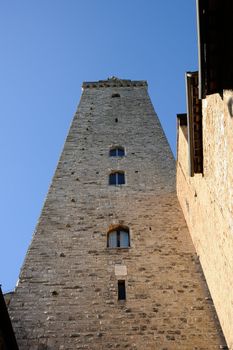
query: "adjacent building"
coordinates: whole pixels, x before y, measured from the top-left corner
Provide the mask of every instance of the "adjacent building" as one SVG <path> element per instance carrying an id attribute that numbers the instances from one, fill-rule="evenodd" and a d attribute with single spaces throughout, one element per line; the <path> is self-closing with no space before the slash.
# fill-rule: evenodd
<path id="1" fill-rule="evenodd" d="M 222 1 L 200 0 L 197 2 L 199 43 L 199 72 L 190 72 L 186 74 L 187 94 L 187 115 L 178 115 L 177 187 L 178 196 L 189 230 L 203 269 L 223 331 L 230 349 L 233 349 L 233 334 L 232 330 L 233 318 L 233 216 L 233 162 L 232 158 L 233 144 L 232 138 L 233 132 L 233 49 L 232 45 L 233 29 L 231 23 L 231 16 L 233 8 L 233 2 L 229 0 Z"/>
<path id="2" fill-rule="evenodd" d="M 4 297 L 0 285 L 0 350 L 18 350 L 18 347 L 15 336 L 10 319 L 7 308 L 7 304 Z"/>

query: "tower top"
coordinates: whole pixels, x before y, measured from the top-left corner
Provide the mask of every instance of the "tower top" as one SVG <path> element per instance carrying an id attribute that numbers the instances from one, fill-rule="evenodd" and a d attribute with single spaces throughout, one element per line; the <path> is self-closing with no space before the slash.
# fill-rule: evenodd
<path id="1" fill-rule="evenodd" d="M 101 80 L 94 82 L 83 82 L 82 87 L 83 89 L 90 88 L 96 88 L 115 87 L 134 87 L 143 86 L 147 87 L 148 86 L 147 81 L 143 80 L 138 81 L 134 81 L 125 79 L 121 79 L 114 76 L 113 76 L 105 80 Z"/>

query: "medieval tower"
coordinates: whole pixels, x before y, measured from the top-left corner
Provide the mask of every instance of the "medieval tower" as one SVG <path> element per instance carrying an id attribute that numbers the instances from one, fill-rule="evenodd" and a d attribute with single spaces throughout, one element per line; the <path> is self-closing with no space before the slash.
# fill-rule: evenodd
<path id="1" fill-rule="evenodd" d="M 82 97 L 73 121 L 34 235 L 21 272 L 19 282 L 10 305 L 10 314 L 20 350 L 61 350 L 88 349 L 169 350 L 214 349 L 225 348 L 225 344 L 190 236 L 176 196 L 175 179 L 175 162 L 148 95 L 146 82 L 112 78 L 104 81 L 84 83 Z"/>

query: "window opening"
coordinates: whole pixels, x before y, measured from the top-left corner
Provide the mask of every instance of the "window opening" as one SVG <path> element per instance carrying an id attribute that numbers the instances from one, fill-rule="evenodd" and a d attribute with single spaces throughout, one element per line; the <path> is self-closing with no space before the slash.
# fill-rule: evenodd
<path id="1" fill-rule="evenodd" d="M 202 126 L 202 101 L 198 97 L 198 72 L 187 72 L 186 75 L 186 85 L 188 108 L 187 118 L 188 126 L 188 135 L 189 157 L 189 175 L 193 177 L 195 173 L 203 173 L 203 149 Z"/>
<path id="2" fill-rule="evenodd" d="M 126 300 L 126 293 L 125 280 L 118 280 L 118 300 Z"/>
<path id="3" fill-rule="evenodd" d="M 118 93 L 114 93 L 114 95 L 113 93 L 111 97 L 114 98 L 120 98 L 120 94 Z"/>
<path id="4" fill-rule="evenodd" d="M 121 157 L 125 156 L 125 151 L 123 147 L 115 147 L 111 149 L 110 148 L 109 156 L 113 157 L 117 156 L 115 157 Z"/>
<path id="5" fill-rule="evenodd" d="M 124 172 L 114 172 L 109 175 L 109 185 L 121 185 L 125 184 L 125 176 Z"/>
<path id="6" fill-rule="evenodd" d="M 115 122 L 117 123 L 118 122 L 118 118 L 115 118 Z"/>
<path id="7" fill-rule="evenodd" d="M 126 248 L 130 247 L 130 243 L 129 230 L 125 229 L 119 229 L 109 232 L 108 236 L 108 240 L 107 245 L 109 248 Z"/>

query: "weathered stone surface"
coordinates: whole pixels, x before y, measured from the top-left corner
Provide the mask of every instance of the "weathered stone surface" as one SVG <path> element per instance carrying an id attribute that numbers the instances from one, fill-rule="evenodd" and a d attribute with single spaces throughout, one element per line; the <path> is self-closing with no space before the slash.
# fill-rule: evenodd
<path id="1" fill-rule="evenodd" d="M 175 163 L 149 98 L 145 82 L 115 81 L 85 84 L 82 98 L 72 124 L 37 227 L 20 275 L 19 283 L 10 306 L 10 311 L 20 350 L 59 349 L 94 349 L 165 350 L 218 349 L 223 342 L 205 282 L 175 193 Z M 118 224 L 130 227 L 131 248 L 125 249 L 107 249 L 107 231 Z M 126 282 L 126 301 L 117 301 L 117 281 L 119 277 L 115 272 L 115 265 L 127 266 L 123 278 Z M 127 184 L 120 186 L 108 186 L 108 175 L 113 170 L 125 170 Z M 125 146 L 126 157 L 109 157 L 109 148 L 114 145 Z M 112 98 L 117 92 L 121 96 Z"/>
<path id="2" fill-rule="evenodd" d="M 233 95 L 232 91 L 224 91 L 222 98 L 219 94 L 214 94 L 203 100 L 203 143 L 204 171 L 203 176 L 198 174 L 193 177 L 189 177 L 188 172 L 188 156 L 187 131 L 185 126 L 179 127 L 178 140 L 177 183 L 177 189 L 179 200 L 203 269 L 213 300 L 220 322 L 230 349 L 233 349 L 233 334 L 232 330 L 233 318 L 233 276 L 232 272 L 233 268 L 233 223 L 233 159 L 232 155 L 233 143 L 233 120 L 232 107 Z"/>

